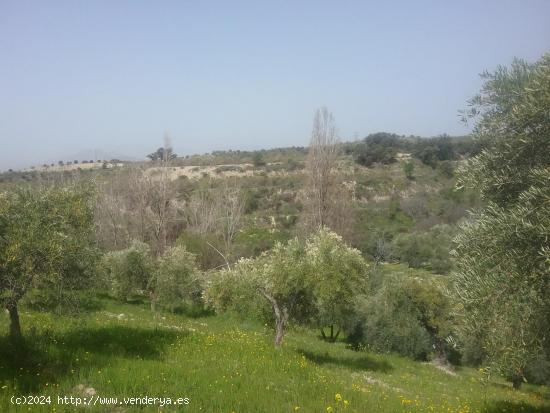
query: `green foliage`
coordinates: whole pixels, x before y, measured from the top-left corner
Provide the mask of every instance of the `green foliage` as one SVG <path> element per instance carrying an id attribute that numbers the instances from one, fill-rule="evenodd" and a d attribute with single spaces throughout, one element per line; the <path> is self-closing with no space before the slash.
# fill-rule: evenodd
<path id="1" fill-rule="evenodd" d="M 0 306 L 16 311 L 18 301 L 31 289 L 53 292 L 51 298 L 59 304 L 70 301 L 74 296 L 71 292 L 89 286 L 90 272 L 96 258 L 92 232 L 93 226 L 92 191 L 87 187 L 72 187 L 21 190 L 11 193 L 0 193 Z"/>
<path id="2" fill-rule="evenodd" d="M 220 255 L 213 247 L 219 250 L 223 250 L 223 246 L 216 234 L 210 233 L 203 235 L 185 231 L 179 235 L 175 245 L 183 246 L 191 253 L 195 255 L 199 268 L 205 271 L 210 269 L 219 268 L 225 265 L 224 259 Z"/>
<path id="3" fill-rule="evenodd" d="M 297 239 L 292 239 L 285 244 L 277 243 L 274 248 L 254 260 L 241 260 L 236 267 L 237 271 L 242 271 L 246 273 L 255 281 L 258 291 L 269 299 L 274 299 L 281 310 L 286 309 L 289 316 L 297 320 L 303 320 L 307 319 L 311 310 L 310 304 L 311 300 L 310 292 L 305 282 L 307 274 L 304 259 L 305 249 L 303 244 Z"/>
<path id="4" fill-rule="evenodd" d="M 104 255 L 99 266 L 99 272 L 104 284 L 113 296 L 122 301 L 126 301 L 131 295 L 138 294 L 142 294 L 146 292 L 152 278 L 154 270 L 154 261 L 150 249 L 148 245 L 139 241 L 134 240 L 129 248 L 122 250 L 109 252 Z"/>
<path id="5" fill-rule="evenodd" d="M 262 324 L 238 320 L 225 316 L 193 318 L 167 312 L 161 318 L 150 312 L 146 305 L 120 303 L 110 300 L 101 300 L 102 311 L 71 317 L 24 310 L 21 315 L 24 326 L 34 325 L 34 332 L 29 331 L 24 345 L 16 348 L 4 337 L 0 337 L 0 412 L 28 411 L 29 405 L 18 409 L 9 401 L 12 396 L 49 396 L 54 404 L 59 395 L 84 396 L 77 386 L 94 387 L 99 397 L 132 397 L 142 395 L 176 398 L 189 396 L 190 404 L 186 406 L 164 405 L 162 412 L 176 411 L 269 413 L 292 412 L 327 412 L 329 405 L 333 412 L 374 412 L 378 413 L 417 412 L 543 413 L 549 410 L 548 386 L 527 385 L 514 393 L 496 374 L 488 377 L 476 369 L 462 367 L 451 375 L 428 364 L 393 355 L 351 350 L 342 343 L 331 344 L 318 340 L 317 333 L 301 329 L 291 329 L 286 339 L 288 345 L 281 349 L 272 348 L 270 331 Z M 77 411 L 101 412 L 122 410 L 120 404 L 81 408 L 66 404 L 57 404 L 56 412 L 67 413 Z M 123 406 L 126 413 L 159 411 L 158 405 Z M 35 404 L 30 410 L 34 413 L 52 413 L 52 405 Z M 8 319 L 0 316 L 0 329 L 6 329 Z"/>
<path id="6" fill-rule="evenodd" d="M 550 53 L 533 65 L 517 60 L 509 68 L 501 67 L 494 73 L 484 75 L 486 81 L 479 95 L 472 100 L 470 115 L 479 117 L 475 130 L 476 138 L 484 143 L 485 149 L 459 170 L 458 185 L 478 188 L 488 205 L 464 224 L 456 241 L 457 270 L 453 277 L 455 294 L 463 311 L 462 334 L 466 341 L 471 337 L 478 337 L 487 355 L 487 360 L 508 377 L 516 388 L 526 376 L 526 369 L 537 360 L 550 358 L 550 346 L 546 336 L 550 328 L 550 298 L 548 294 L 550 266 L 550 246 L 548 241 L 550 232 L 550 126 L 548 115 L 550 103 Z"/>
<path id="7" fill-rule="evenodd" d="M 543 332 L 550 328 L 547 315 L 550 308 L 547 292 L 550 258 L 547 237 L 550 232 L 550 192 L 548 188 L 550 173 L 539 171 L 540 182 L 523 193 L 512 208 L 502 208 L 492 203 L 482 212 L 473 216 L 473 220 L 463 225 L 461 234 L 456 238 L 457 247 L 455 252 L 458 270 L 454 277 L 456 294 L 463 307 L 465 322 L 462 329 L 466 337 L 480 335 L 489 360 L 497 365 L 502 372 L 512 379 L 525 376 L 525 369 L 537 359 L 548 357 L 549 349 Z"/>
<path id="8" fill-rule="evenodd" d="M 267 304 L 271 305 L 274 313 L 273 317 L 282 332 L 287 321 L 291 319 L 299 323 L 308 324 L 313 321 L 316 326 L 336 325 L 340 328 L 350 329 L 349 321 L 355 306 L 355 299 L 365 286 L 367 277 L 366 271 L 367 267 L 359 251 L 346 246 L 338 235 L 322 228 L 304 243 L 295 238 L 285 243 L 276 243 L 274 248 L 253 259 L 242 259 L 230 270 L 222 270 L 211 279 L 206 294 L 207 300 L 218 312 L 237 308 L 241 303 L 245 306 L 259 302 L 251 297 L 255 294 L 267 300 Z M 265 314 L 265 302 L 255 310 L 251 310 L 251 314 Z"/>
<path id="9" fill-rule="evenodd" d="M 368 278 L 367 273 L 367 265 L 360 252 L 345 245 L 341 237 L 332 232 L 322 229 L 311 237 L 306 244 L 305 258 L 307 269 L 307 282 L 314 300 L 315 314 L 314 320 L 317 327 L 322 328 L 326 326 L 335 326 L 349 332 L 352 328 L 357 297 L 365 292 Z"/>
<path id="10" fill-rule="evenodd" d="M 364 318 L 364 322 L 360 324 L 354 335 L 350 337 L 354 344 L 362 345 L 376 352 L 389 353 L 395 353 L 416 359 L 425 360 L 431 349 L 429 333 L 421 326 L 416 309 L 402 286 L 396 285 L 389 288 L 385 286 L 378 294 L 359 304 L 358 312 Z"/>
<path id="11" fill-rule="evenodd" d="M 307 148 L 301 147 L 287 147 L 285 148 L 276 148 L 257 151 L 243 151 L 239 150 L 213 151 L 210 154 L 194 155 L 178 158 L 173 162 L 179 166 L 198 166 L 231 164 L 250 163 L 254 163 L 254 158 L 261 154 L 262 160 L 266 164 L 270 163 L 285 162 L 291 159 L 294 161 L 302 161 L 307 153 Z"/>
<path id="12" fill-rule="evenodd" d="M 446 160 L 439 163 L 438 166 L 439 171 L 447 178 L 452 178 L 454 175 L 454 169 L 453 162 L 448 160 Z"/>
<path id="13" fill-rule="evenodd" d="M 445 274 L 449 272 L 452 266 L 451 260 L 449 254 L 451 247 L 451 243 L 454 232 L 450 226 L 446 225 L 437 225 L 424 232 L 412 232 L 397 235 L 393 241 L 393 254 L 399 261 L 408 263 L 409 266 L 415 268 L 425 268 L 441 274 Z"/>
<path id="14" fill-rule="evenodd" d="M 480 94 L 472 99 L 469 114 L 478 120 L 475 130 L 475 139 L 482 142 L 487 147 L 479 155 L 471 159 L 460 170 L 459 185 L 477 187 L 480 191 L 484 199 L 490 200 L 502 206 L 515 202 L 523 191 L 532 185 L 533 176 L 531 172 L 534 168 L 547 167 L 550 163 L 550 141 L 548 137 L 550 130 L 550 123 L 548 119 L 548 108 L 550 104 L 550 54 L 546 54 L 539 62 L 532 65 L 520 60 L 515 60 L 509 69 L 505 67 L 499 67 L 495 73 L 484 73 L 485 82 Z"/>
<path id="15" fill-rule="evenodd" d="M 414 220 L 408 215 L 402 211 L 400 206 L 401 203 L 396 197 L 388 202 L 378 205 L 360 210 L 357 216 L 356 229 L 356 239 L 355 243 L 365 256 L 376 261 L 387 261 L 393 258 L 393 251 L 390 250 L 392 245 L 391 240 L 399 234 L 411 230 L 414 225 Z"/>
<path id="16" fill-rule="evenodd" d="M 356 330 L 348 339 L 356 345 L 361 345 L 383 352 L 393 352 L 417 359 L 426 359 L 430 353 L 436 353 L 437 357 L 446 356 L 448 349 L 444 341 L 451 333 L 453 324 L 451 303 L 444 293 L 443 285 L 435 278 L 425 276 L 415 272 L 399 271 L 399 266 L 392 265 L 384 267 L 379 267 L 370 284 L 370 292 L 359 301 L 357 312 L 359 317 Z"/>
<path id="17" fill-rule="evenodd" d="M 201 273 L 196 266 L 196 256 L 188 251 L 182 246 L 177 246 L 168 249 L 158 261 L 158 266 L 154 274 L 152 281 L 148 287 L 154 291 L 154 300 L 163 307 L 173 310 L 179 307 L 186 306 L 199 305 L 201 302 L 203 286 L 203 278 Z"/>
<path id="18" fill-rule="evenodd" d="M 205 291 L 205 302 L 219 314 L 228 313 L 236 315 L 241 319 L 258 320 L 264 323 L 273 321 L 273 311 L 269 303 L 258 292 L 255 280 L 250 277 L 248 271 L 242 271 L 242 264 L 236 266 L 233 271 L 221 271 L 210 273 L 208 279 Z"/>
<path id="19" fill-rule="evenodd" d="M 408 161 L 403 164 L 403 170 L 407 179 L 412 180 L 414 179 L 414 164 L 412 161 Z"/>
<path id="20" fill-rule="evenodd" d="M 235 242 L 235 249 L 239 257 L 254 257 L 259 255 L 263 252 L 273 248 L 277 242 L 283 242 L 288 240 L 288 234 L 281 231 L 264 227 L 254 226 L 249 226 L 238 232 Z"/>
<path id="21" fill-rule="evenodd" d="M 217 174 L 221 174 L 225 172 L 242 172 L 244 171 L 242 167 L 235 165 L 221 165 L 223 166 L 219 166 L 213 171 Z"/>
<path id="22" fill-rule="evenodd" d="M 173 152 L 172 148 L 167 148 L 161 147 L 156 150 L 156 151 L 146 156 L 152 161 L 163 161 L 172 160 L 177 158 L 177 155 Z"/>
<path id="23" fill-rule="evenodd" d="M 396 161 L 397 152 L 407 152 L 427 165 L 435 169 L 438 164 L 442 162 L 455 160 L 461 156 L 467 158 L 478 154 L 484 148 L 484 143 L 474 140 L 469 136 L 451 137 L 445 134 L 440 136 L 427 138 L 412 136 L 408 137 L 383 132 L 370 135 L 360 142 L 344 144 L 344 151 L 348 154 L 352 155 L 357 163 L 364 166 L 370 167 L 375 163 L 390 164 Z"/>
<path id="24" fill-rule="evenodd" d="M 252 160 L 254 167 L 258 167 L 265 166 L 266 163 L 265 162 L 263 158 L 263 156 L 261 152 L 257 151 L 258 152 L 254 152 L 252 156 Z"/>
<path id="25" fill-rule="evenodd" d="M 434 168 L 438 165 L 439 162 L 453 160 L 456 158 L 455 150 L 452 139 L 446 135 L 429 139 L 418 140 L 413 150 L 413 155 L 419 159 L 425 164 Z"/>
<path id="26" fill-rule="evenodd" d="M 362 144 L 357 147 L 356 162 L 361 165 L 369 167 L 376 163 L 389 164 L 395 162 L 399 143 L 397 135 L 383 132 L 372 134 L 365 138 Z"/>

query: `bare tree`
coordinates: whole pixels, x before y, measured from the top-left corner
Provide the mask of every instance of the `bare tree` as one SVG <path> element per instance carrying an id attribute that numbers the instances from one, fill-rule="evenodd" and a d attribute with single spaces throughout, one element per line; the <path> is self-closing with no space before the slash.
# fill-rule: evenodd
<path id="1" fill-rule="evenodd" d="M 218 218 L 218 209 L 211 190 L 197 189 L 199 190 L 194 191 L 186 205 L 186 213 L 187 229 L 192 232 L 200 235 L 204 235 L 215 230 Z"/>
<path id="2" fill-rule="evenodd" d="M 222 256 L 227 266 L 229 261 L 229 257 L 232 251 L 232 245 L 237 234 L 242 225 L 242 219 L 244 212 L 244 201 L 241 189 L 238 185 L 230 182 L 223 182 L 220 187 L 198 189 L 194 191 L 185 206 L 185 214 L 187 226 L 187 230 L 193 233 L 201 235 L 214 234 L 219 239 L 221 246 L 216 247 L 209 244 L 218 254 Z"/>
<path id="3" fill-rule="evenodd" d="M 152 225 L 151 218 L 151 212 L 149 206 L 154 183 L 149 175 L 145 174 L 143 168 L 133 168 L 129 170 L 128 201 L 131 206 L 130 210 L 133 216 L 132 225 L 134 234 L 133 238 L 143 242 L 150 242 Z"/>
<path id="4" fill-rule="evenodd" d="M 150 206 L 153 216 L 153 231 L 156 241 L 156 251 L 158 255 L 162 255 L 166 249 L 167 245 L 167 226 L 171 218 L 174 218 L 175 208 L 174 200 L 175 196 L 169 175 L 171 163 L 173 157 L 169 155 L 172 153 L 171 140 L 167 132 L 164 137 L 164 149 L 162 159 L 159 160 L 160 164 L 159 172 L 150 198 Z"/>
<path id="5" fill-rule="evenodd" d="M 227 184 L 219 191 L 217 206 L 220 225 L 221 236 L 223 240 L 226 255 L 230 255 L 234 239 L 242 223 L 242 218 L 244 211 L 244 204 L 241 189 L 237 186 L 232 186 Z"/>
<path id="6" fill-rule="evenodd" d="M 169 137 L 165 138 L 166 155 L 163 159 L 157 160 L 157 167 L 146 169 L 138 167 L 128 168 L 115 172 L 104 182 L 99 185 L 99 189 L 96 219 L 96 225 L 100 241 L 108 248 L 120 249 L 129 246 L 131 240 L 136 239 L 150 244 L 155 253 L 161 255 L 167 247 L 170 238 L 173 234 L 179 211 L 181 207 L 176 198 L 174 186 L 170 178 L 171 151 Z"/>
<path id="7" fill-rule="evenodd" d="M 99 239 L 104 247 L 111 249 L 118 249 L 125 248 L 128 244 L 129 234 L 131 226 L 128 211 L 128 197 L 126 174 L 115 172 L 108 179 L 98 184 L 98 194 L 96 206 L 96 230 Z"/>
<path id="8" fill-rule="evenodd" d="M 307 181 L 305 207 L 305 218 L 304 222 L 307 232 L 315 230 L 323 226 L 328 226 L 337 231 L 336 222 L 343 217 L 340 213 L 338 202 L 343 202 L 343 199 L 338 200 L 339 191 L 337 186 L 336 173 L 337 159 L 341 148 L 337 136 L 333 115 L 324 107 L 317 110 L 314 117 L 312 133 L 306 164 Z"/>

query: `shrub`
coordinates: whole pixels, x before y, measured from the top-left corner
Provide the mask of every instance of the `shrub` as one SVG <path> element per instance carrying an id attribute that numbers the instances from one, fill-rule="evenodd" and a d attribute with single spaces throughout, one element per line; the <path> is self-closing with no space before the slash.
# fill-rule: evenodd
<path id="1" fill-rule="evenodd" d="M 437 225 L 425 232 L 416 232 L 397 235 L 393 242 L 393 249 L 394 257 L 400 261 L 405 262 L 412 268 L 423 268 L 431 270 L 437 273 L 445 274 L 449 272 L 452 267 L 452 263 L 449 254 L 451 247 L 451 243 L 454 233 L 451 227 L 447 225 Z"/>
<path id="2" fill-rule="evenodd" d="M 142 294 L 146 291 L 154 270 L 154 262 L 148 245 L 138 241 L 133 241 L 129 248 L 122 250 L 109 252 L 104 255 L 99 265 L 99 271 L 102 281 L 112 295 L 122 301 L 126 301 L 131 294 Z"/>
<path id="3" fill-rule="evenodd" d="M 223 249 L 221 242 L 216 235 L 212 233 L 202 234 L 198 234 L 184 230 L 179 236 L 175 245 L 183 246 L 189 252 L 195 255 L 198 266 L 205 271 L 214 268 L 218 268 L 226 264 L 220 255 L 213 247 L 217 248 L 218 250 Z"/>
<path id="4" fill-rule="evenodd" d="M 395 162 L 399 144 L 399 138 L 396 134 L 382 133 L 375 133 L 366 137 L 362 143 L 357 146 L 356 151 L 356 162 L 364 166 L 369 167 L 376 163 L 389 164 Z"/>
<path id="5" fill-rule="evenodd" d="M 207 305 L 215 310 L 217 314 L 225 313 L 229 313 L 237 316 L 242 319 L 251 319 L 260 321 L 265 323 L 274 321 L 271 308 L 269 304 L 264 298 L 259 295 L 255 284 L 245 271 L 229 271 L 223 270 L 210 273 L 208 279 L 205 291 L 205 301 Z"/>
<path id="6" fill-rule="evenodd" d="M 391 352 L 417 359 L 426 359 L 431 350 L 429 333 L 420 325 L 413 305 L 400 287 L 384 288 L 378 294 L 359 304 L 358 311 L 363 318 L 363 322 L 358 325 L 357 330 L 351 338 L 358 344 L 379 352 Z"/>
<path id="7" fill-rule="evenodd" d="M 243 171 L 242 167 L 235 165 L 223 165 L 216 168 L 215 171 L 216 174 L 220 174 L 226 172 L 238 172 L 242 173 Z"/>
<path id="8" fill-rule="evenodd" d="M 207 302 L 219 312 L 234 311 L 242 315 L 255 316 L 265 320 L 271 306 L 270 319 L 275 320 L 276 328 L 275 345 L 281 345 L 287 324 L 291 320 L 303 324 L 313 324 L 317 327 L 330 326 L 332 333 L 329 338 L 335 340 L 338 334 L 334 335 L 334 326 L 347 330 L 355 307 L 355 298 L 366 285 L 367 273 L 367 266 L 359 251 L 346 246 L 338 235 L 325 229 L 321 229 L 304 243 L 296 238 L 289 241 L 284 244 L 279 242 L 270 250 L 253 259 L 242 259 L 229 270 L 223 270 L 212 275 L 206 292 Z"/>
<path id="9" fill-rule="evenodd" d="M 358 302 L 357 312 L 358 316 L 356 329 L 348 338 L 355 345 L 362 345 L 377 351 L 386 352 L 393 352 L 417 359 L 426 360 L 430 354 L 435 352 L 438 357 L 446 358 L 449 350 L 445 340 L 451 333 L 452 320 L 451 313 L 451 304 L 444 292 L 442 287 L 435 279 L 414 277 L 401 273 L 397 273 L 374 278 L 371 284 L 373 288 L 369 294 Z"/>
<path id="10" fill-rule="evenodd" d="M 367 272 L 368 267 L 360 252 L 345 245 L 341 237 L 330 231 L 323 229 L 312 236 L 306 243 L 306 267 L 308 282 L 313 297 L 315 311 L 314 322 L 315 326 L 321 329 L 322 336 L 332 341 L 336 340 L 340 329 L 348 332 L 352 329 L 357 296 L 365 292 L 368 277 Z M 330 327 L 330 336 L 326 337 L 323 329 L 326 325 Z M 336 326 L 338 332 L 333 331 Z"/>
<path id="11" fill-rule="evenodd" d="M 237 235 L 235 242 L 235 249 L 240 257 L 252 257 L 257 256 L 263 252 L 273 248 L 276 243 L 288 240 L 288 235 L 276 230 L 271 230 L 268 228 L 255 226 L 251 226 L 240 231 Z"/>
<path id="12" fill-rule="evenodd" d="M 408 161 L 403 164 L 403 168 L 405 175 L 407 179 L 412 180 L 414 179 L 414 164 L 412 161 Z"/>
<path id="13" fill-rule="evenodd" d="M 265 166 L 266 164 L 263 158 L 263 156 L 261 152 L 254 152 L 252 156 L 252 159 L 254 167 L 258 167 Z"/>
<path id="14" fill-rule="evenodd" d="M 167 309 L 174 310 L 179 307 L 187 307 L 200 304 L 203 286 L 203 279 L 201 274 L 196 265 L 196 256 L 188 251 L 182 246 L 177 246 L 168 249 L 160 259 L 150 287 L 153 292 L 153 298 L 156 303 Z"/>

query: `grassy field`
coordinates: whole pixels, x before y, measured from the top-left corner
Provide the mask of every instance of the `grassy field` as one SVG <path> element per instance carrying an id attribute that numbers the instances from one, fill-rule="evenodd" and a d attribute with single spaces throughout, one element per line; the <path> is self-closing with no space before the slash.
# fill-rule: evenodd
<path id="1" fill-rule="evenodd" d="M 131 412 L 136 411 L 189 412 L 438 412 L 458 413 L 483 412 L 550 412 L 550 389 L 526 384 L 517 392 L 508 384 L 494 377 L 488 380 L 481 371 L 464 368 L 451 375 L 427 363 L 414 362 L 405 358 L 348 350 L 343 343 L 331 344 L 320 341 L 312 331 L 294 330 L 288 334 L 283 349 L 277 350 L 272 345 L 272 330 L 268 327 L 216 316 L 197 318 L 168 314 L 154 316 L 144 304 L 124 305 L 104 300 L 95 312 L 76 317 L 62 317 L 22 310 L 21 318 L 26 344 L 15 349 L 4 335 L 0 340 L 0 412 L 55 411 Z M 189 404 L 160 406 L 124 405 L 123 397 L 144 397 L 189 398 Z M 10 398 L 15 395 L 32 395 L 51 396 L 51 405 L 11 405 Z M 58 405 L 58 396 L 71 396 L 97 400 L 95 406 Z M 99 405 L 98 397 L 118 397 L 117 405 Z M 7 332 L 7 314 L 0 318 L 0 331 Z"/>

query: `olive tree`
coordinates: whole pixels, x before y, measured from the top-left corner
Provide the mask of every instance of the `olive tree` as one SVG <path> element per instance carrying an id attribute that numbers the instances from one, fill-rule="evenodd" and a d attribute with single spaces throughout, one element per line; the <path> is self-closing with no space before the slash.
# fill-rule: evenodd
<path id="1" fill-rule="evenodd" d="M 336 341 L 342 328 L 349 330 L 353 327 L 350 323 L 354 319 L 353 315 L 356 309 L 356 298 L 365 293 L 367 285 L 367 265 L 359 250 L 348 247 L 342 240 L 340 236 L 323 228 L 307 240 L 305 248 L 306 252 L 305 257 L 307 272 L 307 283 L 310 287 L 314 299 L 315 315 L 314 319 L 316 326 L 320 329 L 322 337 L 329 341 Z M 324 332 L 325 325 L 329 327 L 330 332 L 328 336 Z M 335 333 L 335 326 L 338 330 Z"/>
<path id="2" fill-rule="evenodd" d="M 154 269 L 154 260 L 149 246 L 142 242 L 134 240 L 128 248 L 121 250 L 108 252 L 103 256 L 99 267 L 104 283 L 111 294 L 118 299 L 125 302 L 131 294 L 142 294 L 148 292 L 148 287 L 151 281 Z"/>
<path id="3" fill-rule="evenodd" d="M 247 271 L 254 281 L 258 292 L 268 301 L 272 308 L 275 322 L 275 345 L 280 346 L 283 341 L 286 327 L 291 317 L 298 319 L 306 318 L 311 306 L 311 295 L 305 283 L 306 275 L 304 261 L 304 247 L 296 238 L 285 244 L 279 243 L 270 251 L 255 260 L 241 260 L 238 264 L 238 270 Z"/>
<path id="4" fill-rule="evenodd" d="M 209 281 L 206 293 L 206 301 L 218 311 L 221 311 L 238 306 L 247 306 L 251 301 L 260 307 L 253 313 L 261 312 L 262 305 L 253 298 L 258 297 L 271 308 L 273 319 L 275 323 L 275 346 L 279 347 L 282 343 L 288 323 L 290 318 L 305 319 L 312 302 L 305 280 L 304 247 L 296 238 L 284 244 L 278 242 L 272 250 L 265 252 L 257 258 L 241 258 L 233 267 L 219 271 Z"/>
<path id="5" fill-rule="evenodd" d="M 306 325 L 313 323 L 318 326 L 346 327 L 352 315 L 355 297 L 362 292 L 366 278 L 366 265 L 359 252 L 346 246 L 338 235 L 326 229 L 322 228 L 304 243 L 296 238 L 284 243 L 277 243 L 274 248 L 253 259 L 241 259 L 232 268 L 220 271 L 209 283 L 206 294 L 208 302 L 213 303 L 215 308 L 220 309 L 234 307 L 233 302 L 241 303 L 245 300 L 250 301 L 253 294 L 261 297 L 270 305 L 275 326 L 275 343 L 277 347 L 282 344 L 286 329 L 290 320 Z M 333 327 L 331 338 L 336 338 Z"/>
<path id="6" fill-rule="evenodd" d="M 70 289 L 79 288 L 89 275 L 88 271 L 95 256 L 93 245 L 93 210 L 91 201 L 92 193 L 87 187 L 72 187 L 19 190 L 15 193 L 0 193 L 0 304 L 9 311 L 10 319 L 10 335 L 16 339 L 21 337 L 21 331 L 18 310 L 18 302 L 33 288 L 48 288 L 53 286 L 60 293 L 65 293 Z"/>
<path id="7" fill-rule="evenodd" d="M 497 72 L 484 74 L 486 81 L 479 95 L 472 100 L 472 109 L 468 114 L 478 120 L 474 132 L 476 139 L 484 143 L 485 149 L 458 170 L 458 182 L 460 186 L 478 188 L 487 206 L 471 216 L 456 239 L 455 257 L 457 270 L 453 273 L 454 293 L 462 310 L 463 321 L 462 328 L 463 338 L 476 337 L 486 353 L 489 361 L 511 380 L 516 388 L 525 380 L 526 368 L 536 360 L 550 357 L 548 334 L 550 330 L 550 277 L 550 136 L 550 53 L 532 65 L 519 60 L 514 61 L 510 68 L 499 67 Z"/>
<path id="8" fill-rule="evenodd" d="M 200 303 L 203 285 L 202 277 L 196 263 L 196 256 L 188 251 L 182 246 L 177 246 L 167 249 L 164 255 L 159 258 L 157 268 L 149 285 L 149 288 L 152 292 L 153 306 L 159 304 L 167 308 L 173 309 L 184 304 L 195 304 Z"/>

